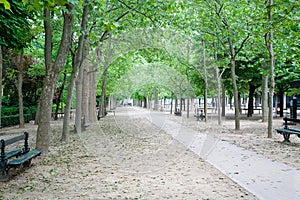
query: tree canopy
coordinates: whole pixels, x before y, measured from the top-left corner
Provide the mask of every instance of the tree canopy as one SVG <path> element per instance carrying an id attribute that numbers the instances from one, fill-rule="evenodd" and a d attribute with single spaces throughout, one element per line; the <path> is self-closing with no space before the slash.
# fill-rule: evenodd
<path id="1" fill-rule="evenodd" d="M 209 95 L 213 97 L 220 96 L 221 86 L 226 90 L 224 94 L 234 98 L 236 115 L 236 129 L 239 129 L 239 105 L 241 93 L 249 97 L 262 91 L 262 78 L 269 76 L 269 88 L 274 77 L 276 92 L 283 90 L 297 95 L 298 90 L 289 88 L 289 82 L 300 78 L 300 49 L 299 22 L 300 2 L 292 0 L 277 0 L 274 4 L 270 1 L 202 0 L 185 1 L 179 0 L 162 0 L 128 1 L 124 0 L 76 1 L 67 0 L 43 1 L 29 1 L 1 0 L 0 5 L 0 28 L 1 34 L 0 45 L 5 48 L 4 58 L 9 57 L 11 51 L 22 52 L 34 61 L 23 72 L 25 77 L 38 78 L 37 87 L 29 87 L 39 93 L 26 91 L 26 98 L 39 96 L 42 105 L 41 110 L 47 118 L 40 117 L 40 131 L 49 129 L 48 124 L 52 110 L 53 98 L 63 97 L 61 101 L 68 105 L 68 97 L 75 104 L 78 117 L 76 124 L 80 123 L 81 116 L 95 112 L 83 107 L 82 114 L 79 104 L 91 105 L 85 101 L 88 94 L 96 97 L 92 101 L 101 102 L 102 112 L 99 116 L 103 115 L 107 100 L 111 96 L 117 99 L 136 97 L 154 98 L 153 93 L 161 97 L 174 95 L 179 98 L 189 98 Z M 4 59 L 6 77 L 13 77 L 12 62 Z M 39 135 L 38 140 L 45 140 L 49 134 L 45 131 Z M 2 80 L 8 89 L 11 78 L 6 78 Z M 76 86 L 76 101 L 72 92 Z M 273 73 L 271 64 L 275 64 Z"/>

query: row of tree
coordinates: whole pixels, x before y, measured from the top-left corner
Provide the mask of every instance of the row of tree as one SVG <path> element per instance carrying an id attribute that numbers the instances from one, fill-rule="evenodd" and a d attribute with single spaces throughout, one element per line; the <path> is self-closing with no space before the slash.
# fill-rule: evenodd
<path id="1" fill-rule="evenodd" d="M 58 113 L 59 106 L 64 105 L 64 118 L 62 140 L 68 140 L 70 113 L 72 107 L 76 107 L 75 131 L 80 132 L 82 116 L 90 123 L 96 122 L 97 117 L 104 116 L 108 97 L 121 98 L 133 97 L 151 100 L 159 95 L 180 98 L 186 97 L 214 95 L 221 103 L 221 90 L 226 91 L 228 95 L 234 97 L 234 102 L 239 102 L 241 94 L 248 93 L 250 99 L 258 91 L 263 95 L 263 118 L 269 122 L 268 136 L 272 138 L 272 117 L 273 107 L 273 94 L 275 89 L 283 93 L 289 85 L 289 81 L 299 78 L 299 17 L 300 5 L 298 1 L 288 0 L 257 2 L 226 0 L 216 0 L 212 1 L 200 0 L 189 1 L 157 0 L 133 1 L 118 0 L 104 1 L 72 1 L 68 0 L 46 1 L 22 1 L 10 0 L 4 2 L 5 7 L 0 7 L 1 16 L 0 67 L 1 88 L 5 91 L 12 91 L 16 86 L 18 93 L 10 96 L 18 97 L 21 119 L 24 98 L 26 103 L 38 104 L 36 119 L 38 126 L 36 147 L 47 152 L 50 141 L 50 122 L 54 102 Z M 239 104 L 235 103 L 235 127 L 240 130 L 239 111 Z M 218 103 L 219 124 L 221 122 L 221 110 Z M 249 103 L 249 117 L 253 103 Z M 95 115 L 97 103 L 100 111 Z M 2 67 L 5 74 L 2 79 Z M 8 96 L 8 92 L 3 94 Z"/>

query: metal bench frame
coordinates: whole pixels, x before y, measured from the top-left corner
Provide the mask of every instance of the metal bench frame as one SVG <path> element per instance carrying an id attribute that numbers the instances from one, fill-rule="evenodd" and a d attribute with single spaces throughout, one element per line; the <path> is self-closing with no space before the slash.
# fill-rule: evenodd
<path id="1" fill-rule="evenodd" d="M 21 165 L 28 167 L 31 163 L 31 159 L 41 154 L 41 150 L 36 150 L 38 149 L 30 150 L 28 142 L 29 134 L 28 132 L 24 132 L 24 134 L 8 139 L 5 140 L 3 139 L 0 140 L 0 147 L 1 151 L 0 158 L 0 181 L 5 181 L 9 180 L 9 169 L 13 167 L 17 167 Z M 11 151 L 7 153 L 5 151 L 5 147 L 22 140 L 24 140 L 24 148 Z"/>
<path id="2" fill-rule="evenodd" d="M 279 133 L 283 135 L 284 139 L 283 143 L 284 142 L 288 142 L 289 144 L 290 140 L 289 139 L 291 134 L 295 134 L 296 135 L 300 138 L 300 130 L 292 128 L 291 129 L 288 125 L 290 124 L 287 122 L 291 122 L 300 123 L 300 120 L 299 119 L 291 118 L 285 118 L 287 117 L 283 118 L 284 122 L 284 127 L 282 128 L 276 128 L 275 130 Z"/>

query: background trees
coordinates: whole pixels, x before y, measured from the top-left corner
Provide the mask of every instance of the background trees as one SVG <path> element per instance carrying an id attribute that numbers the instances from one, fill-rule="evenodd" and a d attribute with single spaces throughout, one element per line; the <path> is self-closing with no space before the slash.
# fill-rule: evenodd
<path id="1" fill-rule="evenodd" d="M 269 101 L 273 100 L 272 83 L 276 82 L 274 90 L 281 96 L 289 87 L 289 81 L 299 79 L 299 16 L 299 2 L 278 0 L 272 5 L 272 1 L 262 2 L 250 2 L 214 0 L 172 1 L 159 0 L 133 1 L 116 0 L 108 1 L 61 1 L 27 2 L 21 4 L 16 1 L 3 1 L 5 6 L 0 6 L 1 17 L 0 67 L 5 66 L 5 71 L 2 79 L 4 95 L 13 90 L 18 84 L 9 84 L 19 76 L 19 93 L 10 92 L 9 102 L 17 101 L 21 109 L 22 99 L 27 104 L 40 104 L 36 119 L 38 123 L 37 147 L 47 151 L 49 143 L 51 113 L 61 105 L 66 105 L 61 108 L 65 113 L 62 140 L 66 140 L 69 132 L 69 115 L 71 107 L 76 108 L 75 128 L 80 133 L 81 120 L 84 116 L 88 122 L 95 122 L 97 116 L 104 116 L 108 100 L 135 97 L 141 100 L 154 99 L 157 105 L 157 97 L 173 96 L 177 99 L 208 95 L 218 99 L 218 105 L 221 105 L 221 89 L 223 85 L 223 95 L 234 96 L 236 130 L 240 128 L 240 121 L 241 96 L 248 96 L 248 118 L 253 114 L 253 95 L 262 93 L 265 98 L 269 89 Z M 271 115 L 274 107 L 270 106 L 268 115 L 264 112 L 264 120 Z M 262 104 L 263 110 L 267 110 L 266 97 Z M 218 106 L 219 120 L 221 125 L 221 110 Z M 269 131 L 272 131 L 272 122 L 269 120 Z M 20 55 L 27 63 L 21 62 Z M 96 106 L 100 108 L 96 116 Z M 56 106 L 52 105 L 56 100 Z"/>

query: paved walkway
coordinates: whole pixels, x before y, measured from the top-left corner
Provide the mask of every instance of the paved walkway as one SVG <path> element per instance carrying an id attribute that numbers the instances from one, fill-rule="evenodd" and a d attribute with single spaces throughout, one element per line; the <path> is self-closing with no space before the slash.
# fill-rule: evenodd
<path id="1" fill-rule="evenodd" d="M 200 133 L 188 127 L 184 126 L 169 119 L 169 114 L 161 112 L 148 112 L 145 115 L 151 122 L 162 129 L 208 162 L 214 166 L 226 175 L 260 199 L 273 200 L 291 200 L 300 199 L 300 170 L 297 169 L 284 164 L 272 161 L 252 152 L 236 146 L 203 133 Z"/>

